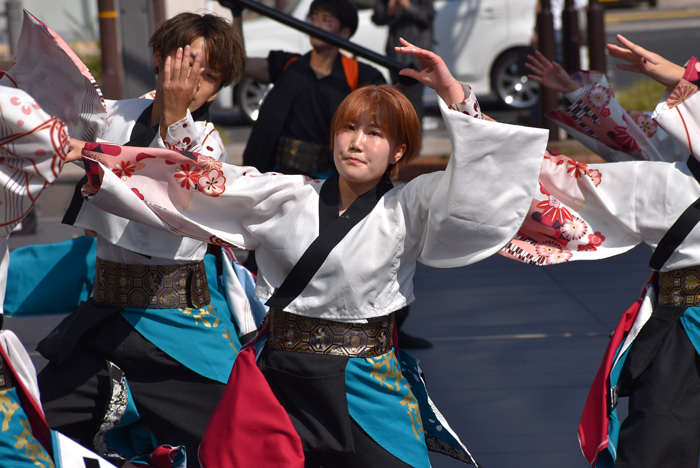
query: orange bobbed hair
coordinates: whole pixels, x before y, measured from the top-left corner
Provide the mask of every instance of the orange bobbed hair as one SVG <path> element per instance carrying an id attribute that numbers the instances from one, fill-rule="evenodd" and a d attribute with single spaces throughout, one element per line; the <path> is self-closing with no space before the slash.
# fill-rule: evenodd
<path id="1" fill-rule="evenodd" d="M 403 167 L 419 155 L 421 148 L 421 131 L 420 122 L 413 106 L 406 96 L 395 88 L 387 85 L 369 85 L 356 90 L 346 97 L 337 109 L 332 122 L 331 131 L 331 150 L 334 145 L 334 137 L 341 127 L 355 121 L 361 114 L 369 113 L 374 124 L 383 129 L 388 139 L 397 147 L 406 143 L 406 150 L 400 160 L 395 164 L 389 165 L 386 173 L 390 176 L 395 175 L 401 167 Z"/>

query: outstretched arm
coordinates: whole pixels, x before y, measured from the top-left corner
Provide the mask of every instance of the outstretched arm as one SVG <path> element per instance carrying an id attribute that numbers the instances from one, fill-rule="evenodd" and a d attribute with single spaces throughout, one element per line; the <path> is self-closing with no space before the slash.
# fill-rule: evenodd
<path id="1" fill-rule="evenodd" d="M 617 64 L 617 68 L 646 75 L 664 85 L 668 87 L 672 87 L 676 86 L 684 74 L 684 68 L 665 59 L 659 55 L 649 51 L 635 44 L 622 36 L 618 34 L 616 39 L 625 47 L 621 47 L 611 44 L 606 45 L 611 56 L 630 62 L 626 64 Z"/>
<path id="2" fill-rule="evenodd" d="M 562 93 L 570 93 L 578 90 L 581 86 L 573 80 L 565 70 L 556 62 L 551 62 L 542 54 L 539 51 L 535 51 L 536 57 L 528 55 L 529 62 L 524 65 L 533 72 L 529 77 L 544 86 Z"/>
<path id="3" fill-rule="evenodd" d="M 462 102 L 466 97 L 462 84 L 455 79 L 444 62 L 441 57 L 434 53 L 415 46 L 402 38 L 399 40 L 404 47 L 396 47 L 395 50 L 400 53 L 413 54 L 420 62 L 421 66 L 421 70 L 417 70 L 406 68 L 398 72 L 402 75 L 410 77 L 415 79 L 431 89 L 435 90 L 448 105 Z"/>

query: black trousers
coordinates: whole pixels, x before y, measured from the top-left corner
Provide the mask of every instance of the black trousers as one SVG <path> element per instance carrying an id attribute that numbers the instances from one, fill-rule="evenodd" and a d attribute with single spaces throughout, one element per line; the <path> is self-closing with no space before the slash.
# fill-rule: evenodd
<path id="1" fill-rule="evenodd" d="M 681 308 L 657 305 L 653 314 L 636 339 L 623 369 L 622 381 L 629 396 L 629 414 L 622 424 L 619 437 L 616 468 L 650 468 L 654 467 L 697 468 L 700 457 L 700 358 L 684 330 L 678 318 L 682 312 Z"/>
<path id="2" fill-rule="evenodd" d="M 93 448 L 93 439 L 104 414 L 111 388 L 106 360 L 113 362 L 124 372 L 138 411 L 160 443 L 176 446 L 183 445 L 187 448 L 188 467 L 200 467 L 196 453 L 209 420 L 226 386 L 201 376 L 171 358 L 137 332 L 120 314 L 111 315 L 88 330 L 80 339 L 80 343 L 67 360 L 60 365 L 50 362 L 38 376 L 42 403 L 50 427 L 63 433 L 88 448 Z"/>
<path id="3" fill-rule="evenodd" d="M 371 468 L 409 468 L 407 464 L 392 455 L 371 438 L 349 415 L 345 387 L 345 368 L 349 358 L 342 356 L 310 354 L 271 349 L 266 347 L 257 363 L 275 395 L 287 412 L 302 442 L 307 468 Z"/>

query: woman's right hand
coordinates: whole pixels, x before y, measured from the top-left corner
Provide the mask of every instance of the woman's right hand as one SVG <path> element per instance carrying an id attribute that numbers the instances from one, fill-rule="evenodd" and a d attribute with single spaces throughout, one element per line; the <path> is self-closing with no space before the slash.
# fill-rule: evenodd
<path id="1" fill-rule="evenodd" d="M 551 62 L 542 54 L 538 51 L 535 51 L 536 58 L 528 54 L 529 63 L 525 63 L 526 67 L 531 70 L 534 74 L 527 76 L 542 85 L 561 93 L 570 93 L 578 90 L 581 86 L 573 80 L 565 70 L 556 62 Z"/>
<path id="2" fill-rule="evenodd" d="M 618 34 L 617 39 L 625 48 L 612 44 L 606 45 L 611 56 L 630 62 L 627 64 L 616 64 L 617 68 L 624 70 L 643 74 L 668 87 L 675 87 L 682 78 L 685 72 L 684 68 L 669 61 L 660 56 L 641 47 L 630 41 Z"/>

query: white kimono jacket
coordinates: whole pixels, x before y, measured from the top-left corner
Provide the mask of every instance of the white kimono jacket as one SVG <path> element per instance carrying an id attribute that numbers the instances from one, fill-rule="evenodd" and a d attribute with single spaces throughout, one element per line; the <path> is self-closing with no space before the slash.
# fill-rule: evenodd
<path id="1" fill-rule="evenodd" d="M 522 229 L 502 253 L 524 262 L 544 265 L 569 261 L 604 258 L 624 252 L 642 242 L 655 249 L 661 239 L 687 207 L 700 197 L 700 186 L 690 172 L 685 162 L 636 161 L 586 165 L 562 156 L 547 155 L 542 167 L 540 185 Z M 700 97 L 697 86 L 682 79 L 677 87 L 658 105 L 653 115 L 655 122 L 676 141 L 675 146 L 682 148 L 673 155 L 685 154 L 700 158 Z M 665 264 L 661 271 L 666 271 L 700 264 L 700 227 L 696 227 L 681 244 Z M 687 75 L 695 69 L 697 61 L 692 60 Z"/>
<path id="2" fill-rule="evenodd" d="M 417 261 L 436 267 L 457 267 L 477 262 L 497 252 L 517 231 L 530 205 L 547 140 L 546 131 L 485 121 L 450 110 L 440 102 L 454 150 L 446 171 L 421 176 L 388 192 L 365 218 L 357 224 L 333 250 L 306 288 L 286 309 L 292 313 L 335 320 L 360 322 L 395 311 L 413 300 L 413 278 Z M 175 152 L 160 150 L 147 151 L 150 158 L 140 158 L 134 173 L 124 180 L 112 172 L 116 161 L 135 152 L 123 147 L 118 158 L 111 157 L 109 148 L 99 152 L 85 150 L 86 162 L 86 170 L 92 185 L 86 185 L 82 192 L 97 207 L 151 226 L 212 243 L 255 249 L 259 272 L 256 295 L 268 299 L 319 233 L 319 194 L 323 181 L 297 175 L 289 176 L 274 173 L 260 174 L 255 168 L 226 165 L 201 155 L 196 161 Z"/>
<path id="3" fill-rule="evenodd" d="M 84 203 L 73 225 L 96 231 L 98 235 L 97 256 L 105 260 L 129 264 L 162 264 L 193 263 L 201 260 L 206 252 L 206 243 L 173 235 L 128 220 L 105 212 L 92 205 Z M 158 132 L 150 147 L 167 148 L 195 152 L 209 156 L 218 161 L 227 162 L 227 155 L 222 141 L 213 124 L 194 120 L 188 109 L 186 117 L 170 126 L 164 141 Z M 128 142 L 135 124 L 141 114 L 153 101 L 149 99 L 131 99 L 118 101 L 107 101 L 107 129 L 98 141 L 122 144 Z M 127 178 L 134 169 L 134 164 L 118 164 L 112 169 L 117 176 Z"/>

